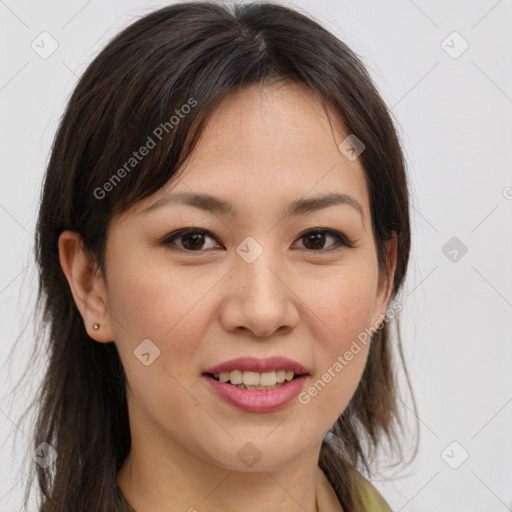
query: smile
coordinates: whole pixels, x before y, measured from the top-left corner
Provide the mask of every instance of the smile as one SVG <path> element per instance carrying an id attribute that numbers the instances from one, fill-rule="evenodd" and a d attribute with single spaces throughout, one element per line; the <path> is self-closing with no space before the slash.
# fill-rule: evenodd
<path id="1" fill-rule="evenodd" d="M 249 371 L 234 370 L 230 372 L 224 372 L 213 374 L 213 378 L 221 382 L 233 385 L 241 389 L 262 391 L 263 390 L 277 389 L 283 386 L 285 382 L 288 382 L 297 377 L 292 370 L 274 370 L 262 373 Z"/>

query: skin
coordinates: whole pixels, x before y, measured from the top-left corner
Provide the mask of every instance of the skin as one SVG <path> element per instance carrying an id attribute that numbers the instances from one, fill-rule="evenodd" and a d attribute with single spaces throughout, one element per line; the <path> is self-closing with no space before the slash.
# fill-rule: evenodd
<path id="1" fill-rule="evenodd" d="M 86 259 L 77 234 L 66 230 L 59 238 L 60 261 L 90 337 L 99 343 L 115 342 L 126 372 L 132 448 L 117 478 L 122 492 L 137 512 L 201 511 L 316 511 L 316 494 L 329 491 L 316 470 L 322 438 L 344 410 L 360 381 L 368 353 L 368 344 L 305 406 L 296 400 L 279 411 L 264 413 L 244 412 L 220 400 L 200 374 L 210 367 L 235 357 L 284 355 L 305 365 L 311 374 L 304 390 L 318 380 L 365 328 L 379 324 L 388 307 L 392 282 L 378 273 L 376 249 L 372 234 L 368 191 L 360 158 L 350 162 L 337 147 L 348 134 L 332 112 L 333 131 L 317 97 L 308 89 L 298 84 L 255 86 L 228 95 L 220 104 L 180 177 L 109 223 L 105 269 L 99 271 Z M 239 215 L 215 214 L 185 205 L 169 205 L 141 213 L 171 190 L 208 193 L 232 202 Z M 349 205 L 338 205 L 284 219 L 283 211 L 292 200 L 335 192 L 350 194 L 362 207 L 363 217 Z M 307 229 L 326 228 L 343 233 L 356 247 L 346 248 L 329 235 L 318 242 L 302 235 Z M 251 264 L 237 255 L 236 247 L 249 235 L 263 247 L 263 253 Z M 160 241 L 173 231 L 186 227 L 203 228 L 211 233 L 198 242 L 182 236 L 165 246 Z M 147 367 L 133 353 L 143 339 L 150 339 L 162 353 Z M 236 454 L 247 442 L 253 443 L 263 456 L 252 468 L 245 467 Z M 390 276 L 395 272 L 396 238 L 387 243 Z"/>

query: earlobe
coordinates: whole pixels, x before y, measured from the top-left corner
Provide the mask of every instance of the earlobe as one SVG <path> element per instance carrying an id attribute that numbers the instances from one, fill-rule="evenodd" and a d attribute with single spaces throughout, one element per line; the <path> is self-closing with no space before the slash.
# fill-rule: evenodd
<path id="1" fill-rule="evenodd" d="M 60 263 L 67 280 L 76 305 L 82 317 L 87 332 L 90 337 L 99 342 L 109 342 L 113 340 L 113 333 L 105 296 L 105 289 L 104 282 L 94 263 L 90 259 L 84 249 L 82 239 L 77 232 L 66 230 L 59 237 L 58 245 Z"/>

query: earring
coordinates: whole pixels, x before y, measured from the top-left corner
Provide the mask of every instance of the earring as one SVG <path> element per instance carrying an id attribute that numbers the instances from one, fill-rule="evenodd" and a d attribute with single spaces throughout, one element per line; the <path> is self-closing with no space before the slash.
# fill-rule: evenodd
<path id="1" fill-rule="evenodd" d="M 93 330 L 98 330 L 100 326 L 98 323 L 94 323 L 96 324 L 93 324 Z"/>

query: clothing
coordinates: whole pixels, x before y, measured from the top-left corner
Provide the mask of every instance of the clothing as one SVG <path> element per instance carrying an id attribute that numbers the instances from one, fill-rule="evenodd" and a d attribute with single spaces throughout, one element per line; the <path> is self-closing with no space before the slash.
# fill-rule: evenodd
<path id="1" fill-rule="evenodd" d="M 392 512 L 390 507 L 375 487 L 365 478 L 357 470 L 353 469 L 354 475 L 356 477 L 364 506 L 360 512 Z M 326 476 L 320 468 L 318 468 L 319 473 L 327 492 L 317 492 L 317 501 L 319 511 L 338 512 L 342 510 L 337 496 Z"/>
<path id="2" fill-rule="evenodd" d="M 363 490 L 364 512 L 392 512 L 392 510 L 381 494 L 379 492 L 370 482 L 365 479 L 365 483 L 363 485 Z"/>
<path id="3" fill-rule="evenodd" d="M 376 488 L 358 472 L 359 485 L 365 506 L 361 512 L 392 512 L 390 507 Z M 326 476 L 320 468 L 318 468 L 320 483 L 318 488 L 317 499 L 318 507 L 320 511 L 338 512 L 342 510 L 338 499 Z M 115 512 L 135 512 L 125 499 L 119 487 L 116 484 L 116 492 L 118 497 L 119 505 Z"/>

